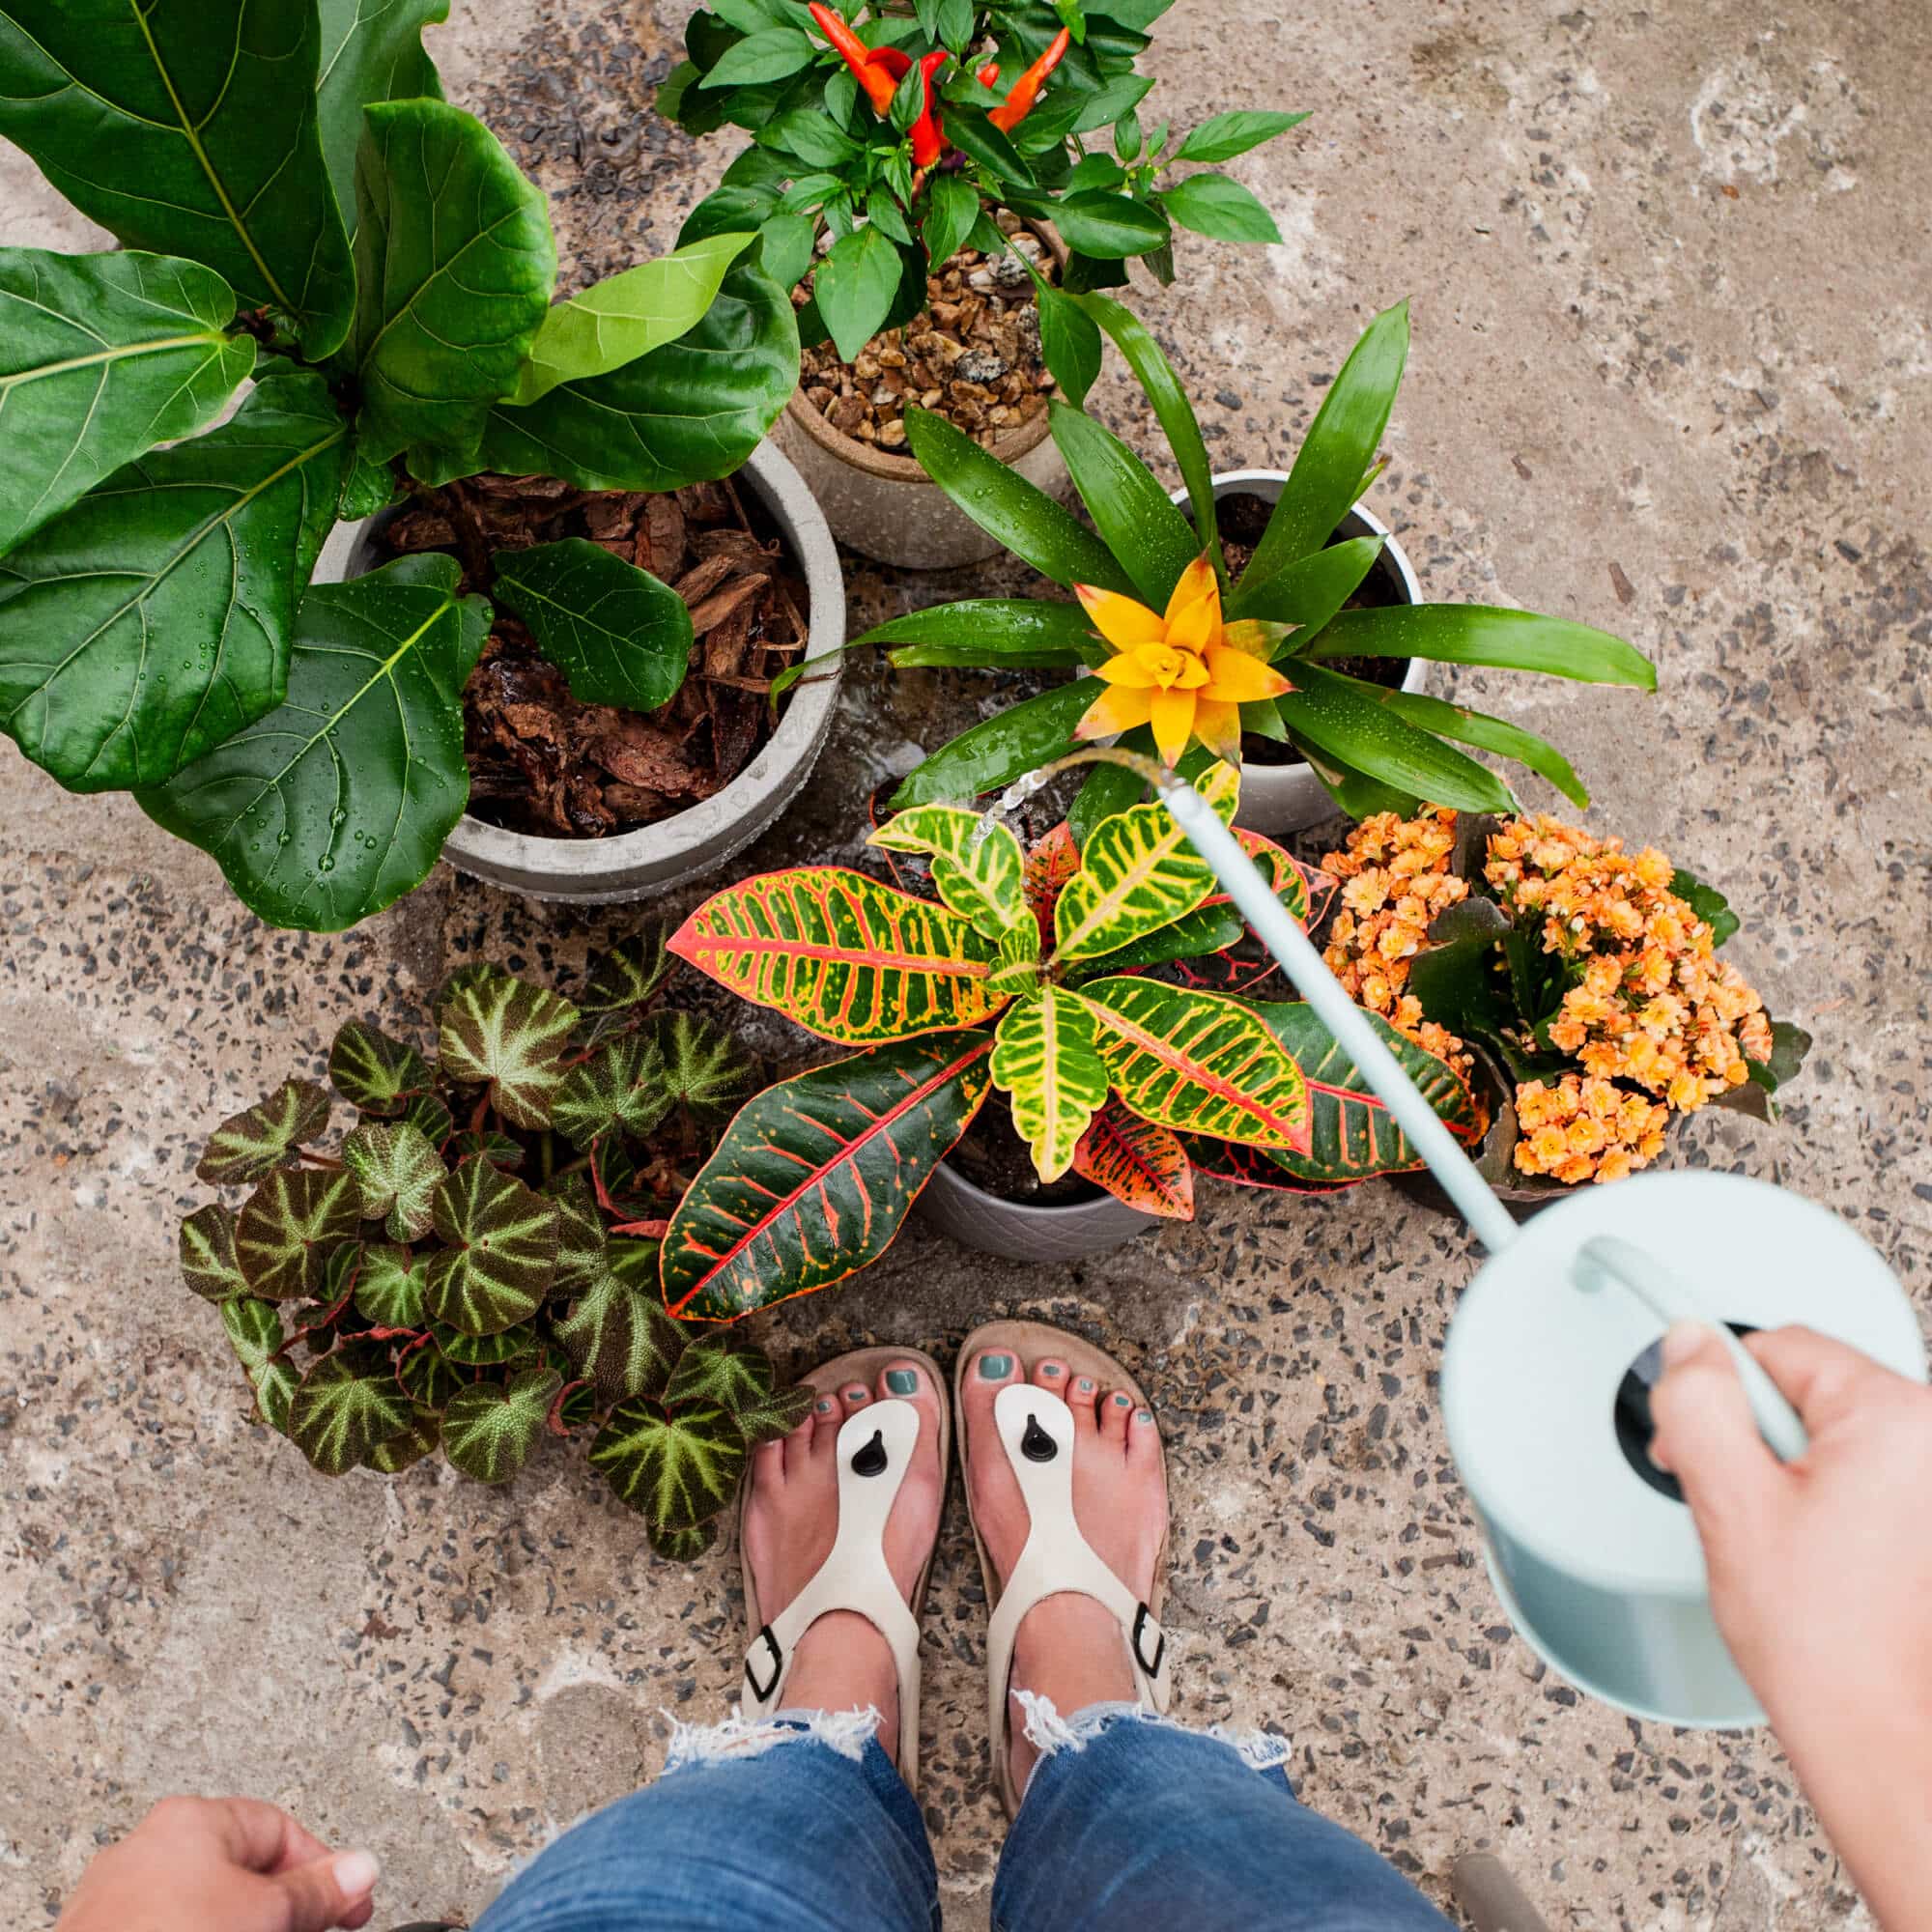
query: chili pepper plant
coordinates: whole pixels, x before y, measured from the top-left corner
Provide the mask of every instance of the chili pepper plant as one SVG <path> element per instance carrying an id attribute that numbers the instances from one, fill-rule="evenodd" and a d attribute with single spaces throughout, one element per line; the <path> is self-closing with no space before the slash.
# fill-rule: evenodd
<path id="1" fill-rule="evenodd" d="M 989 212 L 996 207 L 1053 225 L 1070 251 L 1066 286 L 1085 289 L 1122 285 L 1132 258 L 1171 282 L 1175 226 L 1227 241 L 1279 242 L 1275 221 L 1247 188 L 1218 170 L 1176 175 L 1177 164 L 1225 162 L 1298 124 L 1304 115 L 1242 110 L 1219 114 L 1176 140 L 1165 124 L 1144 132 L 1140 113 L 1153 83 L 1134 70 L 1167 0 L 975 5 L 973 0 L 921 0 L 908 12 L 860 4 L 801 6 L 794 0 L 724 0 L 690 18 L 686 60 L 661 90 L 658 107 L 694 134 L 736 125 L 755 136 L 686 225 L 684 238 L 756 227 L 764 269 L 788 288 L 811 271 L 812 298 L 800 321 L 807 346 L 830 336 L 847 362 L 879 331 L 907 322 L 927 304 L 927 277 L 964 245 L 997 255 L 1007 245 Z M 1062 326 L 1057 305 L 1042 299 L 1042 331 Z"/>
<path id="2" fill-rule="evenodd" d="M 545 200 L 479 120 L 446 103 L 419 30 L 447 12 L 446 0 L 358 9 L 310 0 L 207 0 L 129 8 L 112 0 L 0 0 L 0 132 L 126 251 L 73 256 L 0 248 L 0 401 L 6 408 L 6 461 L 0 465 L 0 729 L 71 791 L 128 790 L 157 823 L 213 855 L 238 894 L 270 923 L 335 930 L 385 905 L 423 878 L 467 800 L 461 693 L 491 625 L 489 605 L 461 593 L 455 557 L 422 555 L 303 596 L 329 527 L 483 471 L 542 472 L 579 490 L 666 490 L 733 470 L 763 437 L 797 383 L 797 329 L 787 295 L 748 259 L 749 233 L 718 233 L 554 303 L 558 263 Z M 605 551 L 565 542 L 522 555 L 531 626 L 586 696 L 627 707 L 655 699 L 690 649 L 689 616 L 664 582 Z"/>
<path id="3" fill-rule="evenodd" d="M 1402 1134 L 1302 1002 L 1256 998 L 1274 967 L 1161 806 L 1138 806 L 1109 817 L 1079 849 L 1063 822 L 1026 851 L 1010 828 L 953 805 L 923 805 L 893 816 L 869 839 L 898 863 L 929 863 L 930 898 L 846 867 L 803 867 L 758 876 L 713 895 L 669 941 L 671 950 L 732 990 L 857 1053 L 771 1086 L 741 1108 L 673 1212 L 660 1258 L 665 1302 L 672 1316 L 724 1321 L 845 1278 L 887 1251 L 916 1196 L 996 1092 L 1046 1181 L 1073 1173 L 1154 1217 L 1192 1218 L 1195 1172 L 1293 1191 L 1326 1191 L 1418 1164 Z M 1481 1125 L 1467 1086 L 1442 1062 L 1387 1027 L 1384 1036 L 1453 1130 L 1473 1139 Z M 1277 845 L 1239 835 L 1297 921 L 1316 911 L 1310 877 Z M 1239 777 L 1217 762 L 1200 783 L 1225 823 L 1234 818 Z"/>
<path id="4" fill-rule="evenodd" d="M 341 1028 L 328 1054 L 328 1080 L 357 1118 L 332 1153 L 322 1150 L 333 1105 L 323 1086 L 296 1077 L 216 1128 L 196 1171 L 211 1185 L 251 1190 L 238 1208 L 211 1201 L 181 1224 L 181 1261 L 187 1288 L 214 1304 L 254 1393 L 257 1414 L 329 1476 L 361 1467 L 392 1475 L 439 1450 L 462 1474 L 496 1485 L 516 1477 L 549 1436 L 588 1435 L 589 1458 L 623 1502 L 642 1513 L 654 1548 L 684 1559 L 709 1547 L 751 1447 L 794 1427 L 810 1399 L 803 1389 L 778 1390 L 765 1355 L 682 1327 L 665 1315 L 658 1293 L 658 1243 L 668 1207 L 753 1082 L 752 1065 L 724 1032 L 686 1012 L 654 1010 L 668 964 L 659 935 L 628 941 L 597 966 L 575 1000 L 486 966 L 454 975 L 436 1004 L 437 1060 L 361 1021 Z"/>

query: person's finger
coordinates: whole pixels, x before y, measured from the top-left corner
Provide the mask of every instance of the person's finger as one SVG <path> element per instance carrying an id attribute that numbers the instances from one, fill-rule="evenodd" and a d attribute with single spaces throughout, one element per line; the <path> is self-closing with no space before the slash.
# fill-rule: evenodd
<path id="1" fill-rule="evenodd" d="M 328 1850 L 287 1813 L 270 1804 L 250 1798 L 233 1797 L 201 1802 L 229 1860 L 247 1870 L 270 1875 L 327 1856 Z"/>
<path id="2" fill-rule="evenodd" d="M 1760 1436 L 1745 1388 L 1718 1333 L 1701 1323 L 1679 1322 L 1662 1339 L 1664 1374 L 1652 1392 L 1651 1408 L 1658 1427 L 1650 1451 L 1653 1461 L 1678 1477 L 1707 1548 L 1723 1545 L 1774 1498 L 1781 1467 Z"/>
<path id="3" fill-rule="evenodd" d="M 1811 1433 L 1817 1434 L 1848 1419 L 1870 1400 L 1873 1378 L 1900 1383 L 1904 1379 L 1851 1346 L 1803 1326 L 1789 1326 L 1747 1336 L 1746 1344 L 1800 1413 Z"/>
<path id="4" fill-rule="evenodd" d="M 380 1873 L 376 1860 L 368 1853 L 356 1849 L 296 1866 L 277 1874 L 273 1881 L 288 1902 L 286 1932 L 325 1932 L 339 1925 L 367 1923 L 367 1905 Z"/>

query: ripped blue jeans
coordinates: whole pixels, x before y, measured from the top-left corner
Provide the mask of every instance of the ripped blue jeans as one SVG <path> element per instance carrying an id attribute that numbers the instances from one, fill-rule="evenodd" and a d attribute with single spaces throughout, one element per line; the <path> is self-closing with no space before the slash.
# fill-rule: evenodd
<path id="1" fill-rule="evenodd" d="M 919 1808 L 875 1740 L 871 1715 L 781 1714 L 769 1723 L 731 1722 L 676 1737 L 664 1778 L 577 1825 L 518 1876 L 477 1924 L 477 1932 L 940 1932 L 937 1871 Z M 1263 1735 L 1243 1744 L 1141 1717 L 1132 1706 L 1097 1706 L 1062 1721 L 1048 1705 L 1027 1698 L 1028 1734 L 1042 1751 L 1000 1861 L 991 1909 L 994 1932 L 1120 1932 L 1121 1926 L 1193 1927 L 1208 1932 L 1451 1932 L 1450 1923 L 1365 1843 L 1296 1803 L 1286 1772 L 1287 1741 Z"/>

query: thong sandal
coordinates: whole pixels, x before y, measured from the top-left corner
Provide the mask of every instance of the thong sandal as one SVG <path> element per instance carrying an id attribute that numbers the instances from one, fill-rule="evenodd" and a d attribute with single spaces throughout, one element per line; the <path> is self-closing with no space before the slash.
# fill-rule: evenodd
<path id="1" fill-rule="evenodd" d="M 893 1578 L 883 1552 L 883 1533 L 918 1440 L 920 1413 L 909 1400 L 876 1398 L 843 1421 L 837 1440 L 838 1523 L 832 1551 L 796 1599 L 767 1622 L 744 1548 L 743 1517 L 753 1490 L 749 1482 L 740 1503 L 740 1546 L 748 1618 L 756 1633 L 745 1660 L 746 1715 L 763 1719 L 781 1710 L 799 1641 L 813 1623 L 830 1612 L 849 1611 L 864 1617 L 883 1634 L 893 1654 L 899 1703 L 898 1775 L 913 1793 L 918 1790 L 921 1674 L 919 1623 L 934 1559 L 929 1549 L 909 1608 Z M 886 1368 L 897 1361 L 916 1361 L 925 1372 L 940 1407 L 940 1469 L 944 1481 L 951 1439 L 952 1411 L 947 1382 L 931 1357 L 914 1349 L 877 1347 L 852 1351 L 812 1371 L 804 1380 L 824 1395 L 859 1381 L 872 1388 Z"/>
<path id="2" fill-rule="evenodd" d="M 1065 1362 L 1070 1376 L 1091 1378 L 1099 1389 L 1125 1389 L 1141 1408 L 1151 1407 L 1136 1380 L 1114 1358 L 1081 1338 L 1042 1323 L 1013 1321 L 989 1323 L 967 1338 L 958 1356 L 954 1385 L 962 1463 L 970 1452 L 963 1394 L 966 1378 L 986 1351 L 1013 1355 L 1022 1378 L 1001 1389 L 994 1406 L 994 1421 L 1030 1516 L 1027 1543 L 1003 1592 L 975 1518 L 974 1534 L 988 1602 L 993 1607 L 988 1635 L 988 1729 L 998 1788 L 1009 1817 L 1017 1812 L 1020 1796 L 1010 1772 L 1011 1697 L 1009 1693 L 1012 1654 L 1021 1621 L 1040 1602 L 1059 1593 L 1090 1596 L 1114 1615 L 1129 1654 L 1142 1710 L 1164 1714 L 1172 1697 L 1166 1636 L 1157 1619 L 1165 1595 L 1168 1539 L 1165 1533 L 1156 1555 L 1150 1600 L 1141 1603 L 1093 1549 L 1079 1528 L 1071 1502 L 1075 1418 L 1060 1396 L 1031 1383 L 1032 1371 L 1042 1358 Z"/>

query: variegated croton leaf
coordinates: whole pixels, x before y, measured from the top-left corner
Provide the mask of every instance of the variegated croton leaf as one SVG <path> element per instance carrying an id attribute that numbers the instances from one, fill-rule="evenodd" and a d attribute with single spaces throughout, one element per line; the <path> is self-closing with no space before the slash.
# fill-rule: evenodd
<path id="1" fill-rule="evenodd" d="M 545 1366 L 514 1373 L 503 1386 L 482 1383 L 464 1389 L 451 1400 L 443 1413 L 441 1434 L 445 1458 L 462 1472 L 490 1485 L 507 1482 L 523 1468 L 541 1437 L 552 1404 L 563 1386 L 561 1377 Z"/>
<path id="2" fill-rule="evenodd" d="M 419 1052 L 362 1021 L 351 1021 L 340 1027 L 328 1057 L 328 1076 L 337 1093 L 360 1113 L 385 1119 L 404 1114 L 411 1102 L 431 1093 L 434 1071 Z"/>
<path id="3" fill-rule="evenodd" d="M 613 1408 L 590 1447 L 589 1458 L 623 1503 L 644 1515 L 653 1529 L 668 1533 L 686 1532 L 721 1513 L 734 1495 L 748 1453 L 744 1435 L 724 1408 L 699 1405 L 672 1412 L 640 1398 Z"/>
<path id="4" fill-rule="evenodd" d="M 424 1287 L 429 1314 L 461 1334 L 475 1337 L 493 1336 L 527 1321 L 541 1304 L 554 1278 L 559 1239 L 557 1205 L 480 1158 L 466 1161 L 435 1190 L 432 1224 L 442 1245 L 430 1259 Z"/>
<path id="5" fill-rule="evenodd" d="M 383 1218 L 391 1240 L 409 1242 L 422 1238 L 433 1226 L 433 1198 L 446 1172 L 441 1156 L 417 1127 L 407 1122 L 362 1122 L 344 1139 L 341 1157 L 357 1183 L 361 1217 L 368 1219 Z"/>
<path id="6" fill-rule="evenodd" d="M 928 854 L 934 887 L 945 904 L 996 947 L 1008 932 L 1030 917 L 1023 882 L 1024 861 L 1018 840 L 1006 824 L 957 806 L 927 804 L 902 810 L 871 833 L 867 843 L 883 849 Z"/>
<path id="7" fill-rule="evenodd" d="M 1162 1218 L 1191 1220 L 1194 1212 L 1193 1170 L 1179 1138 L 1169 1128 L 1140 1118 L 1112 1097 L 1094 1118 L 1076 1149 L 1072 1171 L 1139 1211 Z"/>
<path id="8" fill-rule="evenodd" d="M 490 1101 L 511 1126 L 536 1130 L 549 1125 L 551 1109 L 563 1083 L 580 1009 L 563 997 L 491 968 L 458 975 L 444 991 L 438 1007 L 439 1051 L 444 1074 L 466 1085 L 488 1084 Z"/>
<path id="9" fill-rule="evenodd" d="M 339 1476 L 363 1461 L 377 1445 L 406 1433 L 413 1423 L 412 1407 L 397 1381 L 387 1350 L 376 1345 L 349 1343 L 312 1364 L 293 1396 L 285 1431 L 319 1472 Z"/>
<path id="10" fill-rule="evenodd" d="M 740 1346 L 716 1332 L 691 1343 L 678 1360 L 663 1398 L 664 1406 L 675 1414 L 689 1407 L 720 1407 L 732 1417 L 749 1446 L 781 1438 L 799 1424 L 811 1407 L 815 1391 L 803 1383 L 777 1390 L 772 1363 L 762 1351 Z"/>
<path id="11" fill-rule="evenodd" d="M 1060 893 L 1080 867 L 1081 852 L 1068 824 L 1063 819 L 1027 849 L 1024 866 L 1023 891 L 1035 918 L 1043 943 L 1053 939 L 1055 913 Z"/>
<path id="12" fill-rule="evenodd" d="M 1072 1164 L 1077 1144 L 1108 1095 L 1110 1074 L 1100 1052 L 1094 1013 L 1078 996 L 1049 983 L 1009 1009 L 999 1022 L 990 1067 L 993 1082 L 1006 1094 L 1015 1128 L 1032 1149 L 1037 1171 L 1043 1182 L 1062 1179 Z"/>
<path id="13" fill-rule="evenodd" d="M 701 1017 L 681 1010 L 658 1015 L 651 1023 L 650 1036 L 662 1055 L 664 1079 L 673 1106 L 681 1108 L 696 1122 L 716 1122 L 728 1117 L 743 1102 L 755 1077 L 752 1058 L 725 1030 Z"/>
<path id="14" fill-rule="evenodd" d="M 268 1174 L 241 1210 L 236 1229 L 235 1253 L 250 1293 L 270 1302 L 317 1295 L 323 1292 L 328 1262 L 334 1251 L 358 1234 L 357 1184 L 346 1171 L 278 1168 Z"/>
<path id="15" fill-rule="evenodd" d="M 285 1338 L 278 1311 L 270 1302 L 241 1294 L 223 1302 L 220 1311 L 224 1329 L 252 1388 L 261 1417 L 272 1428 L 286 1433 L 292 1400 L 301 1378 L 283 1353 Z"/>
<path id="16" fill-rule="evenodd" d="M 595 961 L 576 1003 L 590 1023 L 585 1033 L 592 1044 L 625 1022 L 632 1010 L 649 1001 L 659 989 L 671 967 L 663 926 L 655 924 L 628 937 Z"/>
<path id="17" fill-rule="evenodd" d="M 659 1124 L 672 1105 L 663 1051 L 656 1039 L 640 1034 L 626 1034 L 596 1048 L 565 1076 L 550 1107 L 551 1123 L 579 1150 L 587 1150 L 595 1142 L 614 1134 L 647 1135 Z"/>
<path id="18" fill-rule="evenodd" d="M 236 1218 L 229 1208 L 218 1203 L 209 1203 L 186 1217 L 180 1226 L 179 1250 L 184 1282 L 195 1294 L 218 1304 L 248 1292 L 237 1259 L 235 1245 Z"/>
<path id="19" fill-rule="evenodd" d="M 661 1303 L 657 1271 L 658 1250 L 655 1242 L 611 1240 L 604 1264 L 582 1289 L 566 1317 L 554 1327 L 577 1371 L 590 1379 L 604 1403 L 615 1403 L 636 1397 L 662 1398 L 686 1343 L 686 1333 L 665 1314 Z"/>
<path id="20" fill-rule="evenodd" d="M 427 1257 L 413 1257 L 408 1247 L 371 1242 L 361 1247 L 355 1275 L 354 1303 L 359 1314 L 377 1328 L 420 1330 L 426 1320 L 425 1290 Z"/>
<path id="21" fill-rule="evenodd" d="M 291 1078 L 263 1100 L 224 1121 L 214 1131 L 194 1172 L 202 1181 L 219 1185 L 249 1183 L 292 1163 L 301 1146 L 317 1138 L 327 1127 L 330 1108 L 327 1093 L 311 1082 Z"/>

